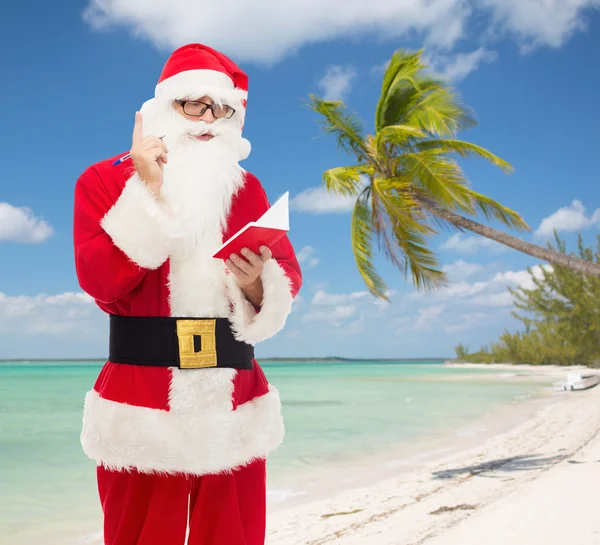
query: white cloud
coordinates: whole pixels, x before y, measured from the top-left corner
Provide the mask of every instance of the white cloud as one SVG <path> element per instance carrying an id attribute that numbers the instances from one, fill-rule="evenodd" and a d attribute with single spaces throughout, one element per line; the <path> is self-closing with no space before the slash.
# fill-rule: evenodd
<path id="1" fill-rule="evenodd" d="M 378 310 L 383 311 L 389 310 L 391 306 L 390 300 L 394 297 L 398 295 L 397 291 L 388 289 L 384 293 L 388 299 L 387 301 L 383 299 L 379 298 L 374 299 L 373 303 Z M 368 292 L 363 292 L 366 293 Z"/>
<path id="2" fill-rule="evenodd" d="M 418 317 L 416 322 L 414 325 L 414 329 L 419 330 L 430 330 L 436 320 L 442 313 L 446 307 L 444 304 L 440 304 L 423 308 L 418 311 Z"/>
<path id="3" fill-rule="evenodd" d="M 483 265 L 475 263 L 469 263 L 461 259 L 459 259 L 450 264 L 443 266 L 443 270 L 451 280 L 462 280 L 475 275 L 484 269 Z"/>
<path id="4" fill-rule="evenodd" d="M 594 227 L 600 228 L 600 208 L 596 209 L 590 216 L 586 216 L 586 210 L 580 200 L 574 200 L 571 205 L 561 208 L 548 217 L 543 219 L 539 227 L 535 232 L 536 237 L 541 238 L 552 237 L 555 229 L 558 232 L 573 232 L 585 230 Z"/>
<path id="5" fill-rule="evenodd" d="M 316 267 L 320 262 L 319 258 L 315 256 L 316 250 L 310 246 L 306 246 L 297 252 L 296 256 L 300 264 L 304 266 L 304 268 L 310 269 Z"/>
<path id="6" fill-rule="evenodd" d="M 90 0 L 83 18 L 94 28 L 125 26 L 135 36 L 149 40 L 160 48 L 172 49 L 185 43 L 201 41 L 232 56 L 238 61 L 277 61 L 306 44 L 360 36 L 372 36 L 393 39 L 418 33 L 428 43 L 444 47 L 453 45 L 463 34 L 463 27 L 470 12 L 463 0 L 414 0 L 398 2 L 383 0 L 347 3 L 341 8 L 338 0 L 305 0 L 301 2 L 282 2 L 278 0 L 257 0 L 250 3 L 243 0 L 231 0 L 225 9 L 216 6 L 199 9 L 196 0 Z"/>
<path id="7" fill-rule="evenodd" d="M 366 291 L 359 291 L 347 293 L 329 293 L 322 289 L 318 289 L 312 298 L 309 305 L 305 306 L 305 311 L 301 316 L 301 321 L 306 324 L 325 322 L 337 328 L 344 326 L 344 333 L 363 331 L 366 323 L 365 313 L 370 316 L 382 314 L 381 300 L 372 296 Z M 392 296 L 396 293 L 390 290 L 388 296 Z M 386 303 L 387 308 L 392 306 Z"/>
<path id="8" fill-rule="evenodd" d="M 317 305 L 340 305 L 340 304 L 363 299 L 369 296 L 369 293 L 365 291 L 356 292 L 345 294 L 327 294 L 324 290 L 320 290 L 315 293 L 312 300 L 312 304 Z"/>
<path id="9" fill-rule="evenodd" d="M 498 293 L 488 293 L 478 296 L 471 301 L 475 304 L 487 307 L 508 307 L 512 305 L 514 300 L 512 294 L 507 291 L 503 291 Z"/>
<path id="10" fill-rule="evenodd" d="M 281 2 L 277 0 L 257 0 L 250 3 L 243 0 L 231 0 L 225 9 L 209 6 L 200 10 L 195 0 L 90 0 L 84 14 L 85 21 L 96 29 L 124 26 L 136 37 L 148 40 L 160 48 L 172 49 L 185 43 L 201 41 L 225 52 L 239 61 L 273 62 L 281 59 L 307 44 L 361 36 L 369 36 L 397 41 L 401 38 L 414 38 L 415 34 L 424 40 L 427 45 L 439 48 L 451 48 L 467 34 L 466 29 L 471 20 L 487 25 L 488 34 L 513 37 L 525 49 L 540 45 L 561 46 L 574 32 L 586 28 L 586 12 L 600 5 L 600 0 L 453 0 L 407 0 L 401 1 L 379 0 L 347 3 L 341 10 L 339 0 L 305 0 L 301 2 Z"/>
<path id="11" fill-rule="evenodd" d="M 290 203 L 291 210 L 302 212 L 307 212 L 315 214 L 336 213 L 345 213 L 351 211 L 356 201 L 356 197 L 350 197 L 337 195 L 328 191 L 325 187 L 317 187 L 308 189 L 295 196 Z"/>
<path id="12" fill-rule="evenodd" d="M 15 296 L 10 296 L 0 293 L 0 333 L 48 334 L 52 335 L 76 331 L 80 333 L 87 328 L 86 319 L 92 316 L 94 312 L 99 312 L 93 303 L 93 299 L 83 292 L 67 292 L 59 295 Z"/>
<path id="13" fill-rule="evenodd" d="M 390 292 L 391 303 L 384 303 L 363 291 L 329 292 L 323 289 L 305 296 L 305 304 L 300 312 L 290 317 L 289 331 L 301 331 L 299 338 L 307 341 L 294 343 L 288 338 L 282 339 L 277 355 L 285 348 L 295 356 L 338 355 L 350 357 L 376 357 L 377 353 L 385 357 L 436 356 L 451 356 L 457 343 L 462 342 L 470 346 L 479 346 L 496 340 L 505 329 L 512 331 L 523 327 L 511 314 L 513 299 L 507 288 L 530 287 L 533 283 L 527 270 L 508 270 L 493 272 L 488 270 L 482 280 L 471 282 L 464 280 L 433 292 L 417 292 L 404 285 L 401 291 Z M 539 277 L 549 265 L 537 265 L 532 268 L 533 275 Z"/>
<path id="14" fill-rule="evenodd" d="M 449 344 L 458 342 L 456 334 L 461 333 L 462 338 L 471 338 L 481 331 L 496 330 L 490 337 L 476 340 L 475 344 L 486 343 L 497 338 L 506 327 L 513 329 L 521 326 L 509 314 L 515 300 L 507 288 L 530 288 L 534 285 L 531 276 L 526 270 L 499 272 L 482 281 L 472 282 L 463 281 L 454 283 L 431 293 L 413 291 L 403 298 L 394 297 L 386 315 L 380 317 L 376 314 L 367 315 L 367 319 L 374 322 L 373 330 L 383 334 L 388 326 L 394 328 L 394 335 L 427 345 L 431 340 L 424 332 L 434 329 L 441 334 L 448 334 Z M 532 268 L 533 277 L 541 277 L 543 269 L 550 269 L 549 265 L 537 265 Z M 363 305 L 359 310 L 364 313 L 368 310 Z"/>
<path id="15" fill-rule="evenodd" d="M 341 305 L 323 310 L 313 310 L 302 316 L 302 322 L 327 322 L 334 326 L 339 327 L 343 321 L 353 317 L 356 313 L 357 309 L 356 305 Z"/>
<path id="16" fill-rule="evenodd" d="M 416 292 L 411 296 L 414 298 L 420 298 L 429 297 L 444 300 L 456 298 L 468 298 L 486 289 L 488 282 L 484 281 L 472 283 L 465 281 L 461 281 L 459 282 L 451 283 L 439 289 L 431 294 L 426 294 L 422 292 Z"/>
<path id="17" fill-rule="evenodd" d="M 346 67 L 335 65 L 327 67 L 325 76 L 319 82 L 319 86 L 324 91 L 323 100 L 343 100 L 350 90 L 352 84 L 357 77 L 357 73 L 354 67 L 348 66 Z"/>
<path id="18" fill-rule="evenodd" d="M 30 209 L 15 207 L 5 202 L 0 202 L 0 242 L 39 243 L 46 241 L 53 233 L 53 228 L 45 221 L 36 217 Z"/>
<path id="19" fill-rule="evenodd" d="M 532 289 L 536 286 L 531 278 L 542 279 L 544 271 L 553 271 L 552 265 L 547 264 L 543 265 L 536 265 L 531 268 L 532 275 L 527 270 L 515 271 L 517 272 L 507 271 L 503 273 L 499 273 L 495 275 L 492 281 L 498 283 L 511 283 L 522 289 Z"/>
<path id="20" fill-rule="evenodd" d="M 497 273 L 489 279 L 472 283 L 464 281 L 449 284 L 429 294 L 422 292 L 413 292 L 408 297 L 412 300 L 435 302 L 446 302 L 450 301 L 454 304 L 460 304 L 496 307 L 511 306 L 513 301 L 512 297 L 507 288 L 509 285 L 517 288 L 530 289 L 534 287 L 532 277 L 526 269 L 519 271 L 508 271 Z M 532 269 L 533 276 L 541 279 L 544 269 L 551 270 L 551 265 L 534 265 Z"/>
<path id="21" fill-rule="evenodd" d="M 600 0 L 481 0 L 481 5 L 491 8 L 495 27 L 515 37 L 525 51 L 537 46 L 560 47 L 577 31 L 586 29 L 587 23 L 587 17 L 592 9 L 600 7 Z"/>
<path id="22" fill-rule="evenodd" d="M 473 51 L 466 53 L 460 53 L 452 55 L 446 54 L 434 54 L 425 58 L 427 62 L 433 71 L 443 78 L 456 82 L 464 79 L 471 73 L 476 70 L 484 63 L 490 63 L 495 61 L 498 57 L 498 53 L 481 47 Z"/>
<path id="23" fill-rule="evenodd" d="M 39 359 L 58 358 L 97 358 L 101 360 L 105 358 L 108 346 L 108 316 L 100 310 L 89 295 L 79 291 L 50 295 L 46 294 L 32 295 L 9 295 L 0 293 L 0 358 L 35 358 Z"/>
<path id="24" fill-rule="evenodd" d="M 458 233 L 453 235 L 441 245 L 441 248 L 445 250 L 453 250 L 462 253 L 471 254 L 476 253 L 482 250 L 487 250 L 494 253 L 499 253 L 507 250 L 507 247 L 493 240 L 478 235 L 472 236 L 466 236 L 460 233 Z"/>
<path id="25" fill-rule="evenodd" d="M 354 320 L 347 325 L 347 331 L 352 334 L 356 335 L 364 332 L 366 323 L 363 315 L 361 313 L 360 317 Z"/>
<path id="26" fill-rule="evenodd" d="M 453 333 L 469 331 L 471 329 L 475 326 L 479 326 L 490 318 L 490 314 L 480 313 L 463 313 L 458 321 L 455 320 L 450 324 L 443 327 L 444 331 L 448 333 Z"/>

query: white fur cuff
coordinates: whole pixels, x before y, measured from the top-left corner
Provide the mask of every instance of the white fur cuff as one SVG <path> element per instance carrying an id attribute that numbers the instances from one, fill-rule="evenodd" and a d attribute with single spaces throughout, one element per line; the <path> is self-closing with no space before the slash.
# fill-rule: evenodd
<path id="1" fill-rule="evenodd" d="M 257 313 L 253 306 L 245 297 L 242 291 L 237 285 L 232 275 L 227 275 L 227 289 L 229 297 L 233 305 L 233 309 L 229 317 L 236 339 L 253 345 L 273 336 L 283 328 L 291 311 L 293 300 L 290 281 L 282 268 L 273 258 L 265 263 L 261 277 L 263 288 L 263 300 L 260 311 Z"/>
<path id="2" fill-rule="evenodd" d="M 127 255 L 130 259 L 141 267 L 151 269 L 155 269 L 161 266 L 169 256 L 171 248 L 171 240 L 165 233 L 165 226 L 170 220 L 167 210 L 156 200 L 136 173 L 127 182 L 119 198 L 101 221 L 102 227 L 111 238 L 116 246 Z"/>

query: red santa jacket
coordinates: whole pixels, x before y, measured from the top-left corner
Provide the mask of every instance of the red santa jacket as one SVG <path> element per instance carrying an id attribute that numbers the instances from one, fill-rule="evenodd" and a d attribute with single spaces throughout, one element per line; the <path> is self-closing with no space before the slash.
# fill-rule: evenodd
<path id="1" fill-rule="evenodd" d="M 255 309 L 245 298 L 222 261 L 211 257 L 211 253 L 225 240 L 249 222 L 258 219 L 270 206 L 258 178 L 245 172 L 243 184 L 234 195 L 227 218 L 215 218 L 214 231 L 205 233 L 199 247 L 181 252 L 169 231 L 170 216 L 126 164 L 114 167 L 111 159 L 88 168 L 78 180 L 75 188 L 74 237 L 76 271 L 81 286 L 106 313 L 128 316 L 229 317 L 238 339 L 254 344 L 271 337 L 282 329 L 301 284 L 301 271 L 287 236 L 271 248 L 274 257 L 266 263 L 261 278 L 265 289 L 261 309 Z M 144 472 L 171 472 L 201 475 L 226 471 L 267 455 L 281 443 L 284 431 L 278 391 L 268 383 L 256 360 L 252 370 L 237 370 L 223 368 L 185 369 L 117 364 L 109 361 L 103 368 L 92 390 L 86 395 L 81 440 L 86 455 L 112 470 L 134 469 Z"/>

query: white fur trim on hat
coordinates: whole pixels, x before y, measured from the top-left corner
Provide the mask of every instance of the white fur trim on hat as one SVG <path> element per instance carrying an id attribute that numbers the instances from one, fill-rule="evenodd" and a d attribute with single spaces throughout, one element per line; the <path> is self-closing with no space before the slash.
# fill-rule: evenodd
<path id="1" fill-rule="evenodd" d="M 130 405 L 104 399 L 95 391 L 91 391 L 86 395 L 81 443 L 87 456 L 110 470 L 120 471 L 134 469 L 147 473 L 183 473 L 197 475 L 215 474 L 231 471 L 255 460 L 264 458 L 281 444 L 284 434 L 284 428 L 279 395 L 276 389 L 271 388 L 270 392 L 239 406 L 235 410 L 219 407 L 194 413 L 167 411 Z M 210 368 L 198 372 L 211 373 Z"/>
<path id="2" fill-rule="evenodd" d="M 245 90 L 235 88 L 233 81 L 230 77 L 219 71 L 202 69 L 204 70 L 190 70 L 181 72 L 164 80 L 156 86 L 155 97 L 159 100 L 170 100 L 192 98 L 199 98 L 205 95 L 211 97 L 215 102 L 228 104 L 237 110 L 242 109 L 242 101 L 246 99 L 248 94 Z"/>
<path id="3" fill-rule="evenodd" d="M 261 276 L 263 287 L 263 301 L 259 312 L 257 313 L 253 306 L 246 298 L 231 274 L 226 277 L 228 295 L 233 305 L 233 309 L 229 317 L 235 336 L 238 340 L 253 344 L 263 341 L 273 336 L 283 328 L 291 311 L 293 300 L 290 281 L 282 267 L 273 258 L 265 263 Z"/>
<path id="4" fill-rule="evenodd" d="M 166 224 L 170 222 L 171 218 L 166 208 L 156 200 L 136 173 L 127 182 L 120 196 L 101 221 L 101 226 L 111 238 L 116 246 L 134 262 L 142 268 L 155 269 L 161 266 L 166 260 L 170 253 L 172 240 L 164 233 Z"/>

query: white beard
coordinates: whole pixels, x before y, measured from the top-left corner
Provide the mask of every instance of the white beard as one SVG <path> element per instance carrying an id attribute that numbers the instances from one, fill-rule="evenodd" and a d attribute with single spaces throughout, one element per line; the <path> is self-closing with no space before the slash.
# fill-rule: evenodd
<path id="1" fill-rule="evenodd" d="M 215 229 L 223 230 L 234 194 L 243 183 L 244 173 L 238 162 L 241 149 L 249 144 L 242 138 L 234 120 L 218 120 L 211 124 L 189 121 L 179 114 L 170 104 L 166 105 L 154 102 L 142 108 L 144 135 L 163 136 L 168 152 L 168 161 L 164 168 L 164 180 L 161 193 L 177 220 L 174 235 L 181 240 L 181 251 L 195 248 L 208 238 L 214 240 Z M 190 137 L 210 131 L 215 137 L 207 142 Z"/>

